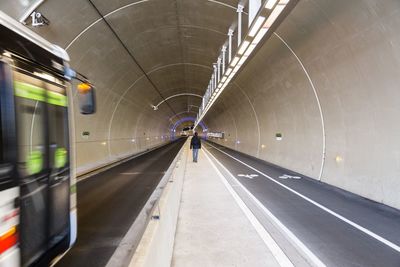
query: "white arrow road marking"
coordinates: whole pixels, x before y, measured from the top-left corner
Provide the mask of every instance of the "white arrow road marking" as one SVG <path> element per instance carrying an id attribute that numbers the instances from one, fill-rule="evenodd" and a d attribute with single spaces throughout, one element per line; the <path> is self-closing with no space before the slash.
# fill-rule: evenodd
<path id="1" fill-rule="evenodd" d="M 266 178 L 291 192 L 319 208 L 341 220 L 375 239 L 388 246 L 395 250 L 395 251 L 400 252 L 400 246 L 388 240 L 361 226 L 328 208 L 304 195 L 285 185 L 275 179 L 244 162 L 236 158 L 216 147 L 210 144 L 207 144 L 217 150 L 247 167 L 257 172 Z M 323 266 L 325 265 L 316 264 L 319 266 Z M 214 158 L 216 161 L 215 157 Z"/>
<path id="2" fill-rule="evenodd" d="M 285 174 L 281 176 L 278 177 L 281 179 L 301 179 L 301 177 L 297 176 L 293 176 Z"/>
<path id="3" fill-rule="evenodd" d="M 247 179 L 252 179 L 259 176 L 260 175 L 254 174 L 238 174 L 237 176 L 242 177 L 249 178 Z"/>

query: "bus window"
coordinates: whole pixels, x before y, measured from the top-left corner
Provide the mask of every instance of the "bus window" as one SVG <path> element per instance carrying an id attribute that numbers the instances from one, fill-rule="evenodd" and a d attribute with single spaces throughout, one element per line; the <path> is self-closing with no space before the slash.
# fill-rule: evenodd
<path id="1" fill-rule="evenodd" d="M 43 89 L 43 82 L 30 76 L 15 72 L 14 75 L 14 88 L 16 97 L 17 115 L 18 143 L 18 169 L 21 177 L 29 177 L 39 173 L 46 167 L 44 158 L 46 153 L 45 130 L 45 89 Z"/>
<path id="2" fill-rule="evenodd" d="M 68 102 L 66 94 L 66 89 L 52 84 L 46 84 L 46 86 L 48 97 L 48 110 L 49 124 L 48 122 L 49 132 L 50 158 L 49 157 L 50 165 L 52 169 L 60 171 L 60 169 L 65 168 L 69 166 L 69 158 L 68 154 L 69 142 L 68 118 L 68 114 L 67 107 Z"/>

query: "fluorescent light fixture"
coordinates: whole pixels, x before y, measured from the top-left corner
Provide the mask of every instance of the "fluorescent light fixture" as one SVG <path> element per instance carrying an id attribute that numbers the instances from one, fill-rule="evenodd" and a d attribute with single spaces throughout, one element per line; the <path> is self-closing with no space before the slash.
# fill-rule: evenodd
<path id="1" fill-rule="evenodd" d="M 268 31 L 270 29 L 268 28 L 265 27 L 261 28 L 261 29 L 256 36 L 253 41 L 252 44 L 257 45 Z"/>
<path id="2" fill-rule="evenodd" d="M 247 60 L 247 56 L 242 56 L 242 57 L 239 62 L 238 65 L 239 66 L 240 66 Z"/>
<path id="3" fill-rule="evenodd" d="M 251 29 L 248 35 L 251 37 L 254 37 L 262 25 L 265 19 L 265 17 L 261 16 L 259 16 Z"/>
<path id="4" fill-rule="evenodd" d="M 249 45 L 251 43 L 248 41 L 243 41 L 243 42 L 238 51 L 238 54 L 242 55 Z"/>
<path id="5" fill-rule="evenodd" d="M 255 44 L 251 44 L 244 54 L 243 56 L 247 57 L 251 56 L 250 55 L 256 47 L 256 46 Z"/>
<path id="6" fill-rule="evenodd" d="M 280 14 L 283 10 L 285 7 L 285 5 L 277 5 L 271 14 L 268 18 L 264 26 L 265 27 L 270 28 Z"/>
<path id="7" fill-rule="evenodd" d="M 231 63 L 232 66 L 236 66 L 236 65 L 240 58 L 237 56 L 235 56 Z"/>
<path id="8" fill-rule="evenodd" d="M 238 66 L 236 66 L 233 72 L 236 73 L 240 68 L 239 64 Z"/>
<path id="9" fill-rule="evenodd" d="M 224 73 L 221 73 L 221 79 L 216 80 L 215 71 L 216 69 L 214 65 L 214 73 L 209 85 L 212 89 L 206 92 L 206 94 L 203 98 L 203 109 L 199 110 L 199 114 L 195 123 L 195 127 L 197 127 L 221 93 L 230 83 L 242 66 L 253 52 L 257 46 L 266 35 L 270 28 L 275 22 L 281 14 L 290 0 L 266 0 L 263 8 L 268 9 L 271 11 L 263 10 L 262 12 L 270 15 L 267 17 L 258 15 L 249 31 L 245 40 L 241 43 L 236 52 L 236 56 L 230 61 Z M 241 144 L 240 140 L 236 140 L 236 144 Z M 265 149 L 265 145 L 261 145 L 261 148 Z"/>
<path id="10" fill-rule="evenodd" d="M 265 8 L 270 9 L 272 9 L 276 3 L 278 1 L 276 0 L 268 0 L 265 6 Z"/>

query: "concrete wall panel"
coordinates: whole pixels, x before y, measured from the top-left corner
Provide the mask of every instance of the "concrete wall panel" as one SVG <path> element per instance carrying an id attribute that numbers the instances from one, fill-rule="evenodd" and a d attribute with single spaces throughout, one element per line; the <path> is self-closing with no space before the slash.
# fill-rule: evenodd
<path id="1" fill-rule="evenodd" d="M 400 36 L 394 32 L 400 27 L 400 3 L 395 1 L 380 2 L 376 1 L 325 1 L 309 0 L 300 2 L 277 31 L 262 47 L 238 76 L 235 81 L 248 96 L 257 116 L 251 117 L 249 111 L 237 106 L 246 105 L 244 100 L 237 102 L 232 101 L 232 95 L 240 95 L 240 89 L 231 86 L 223 94 L 220 101 L 226 103 L 227 110 L 233 113 L 240 110 L 249 115 L 244 118 L 235 116 L 238 127 L 238 137 L 249 135 L 253 143 L 257 142 L 253 133 L 249 134 L 242 126 L 250 127 L 248 120 L 259 120 L 262 147 L 259 158 L 296 171 L 379 202 L 400 208 L 400 199 L 397 194 L 400 183 L 399 177 L 400 171 L 400 146 L 397 139 L 400 127 L 396 121 L 400 114 L 400 94 L 397 87 L 400 82 Z M 205 119 L 212 130 L 224 130 L 221 122 L 227 119 L 212 109 Z M 322 177 L 320 173 L 324 147 L 326 151 Z M 275 133 L 283 133 L 283 141 L 275 141 Z M 258 156 L 253 150 L 247 149 L 249 155 Z M 323 124 L 317 98 L 321 105 Z M 324 131 L 326 138 L 325 146 L 323 140 Z M 231 143 L 227 145 L 236 148 Z"/>

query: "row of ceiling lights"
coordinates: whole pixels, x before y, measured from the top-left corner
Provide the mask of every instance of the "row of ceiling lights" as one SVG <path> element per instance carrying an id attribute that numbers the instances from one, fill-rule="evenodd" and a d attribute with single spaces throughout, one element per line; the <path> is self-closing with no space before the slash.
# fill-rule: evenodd
<path id="1" fill-rule="evenodd" d="M 214 71 L 205 94 L 196 120 L 195 127 L 199 124 L 215 101 L 220 95 L 246 61 L 274 23 L 284 10 L 288 4 L 290 0 L 267 0 L 259 11 L 242 43 L 241 38 L 241 14 L 243 10 L 243 6 L 239 6 L 237 10 L 239 14 L 238 19 L 238 48 L 234 57 L 231 56 L 233 30 L 230 30 L 228 34 L 229 37 L 227 46 L 222 46 L 222 53 L 217 62 L 213 64 Z M 227 47 L 228 49 L 228 61 L 229 65 L 225 67 Z"/>

